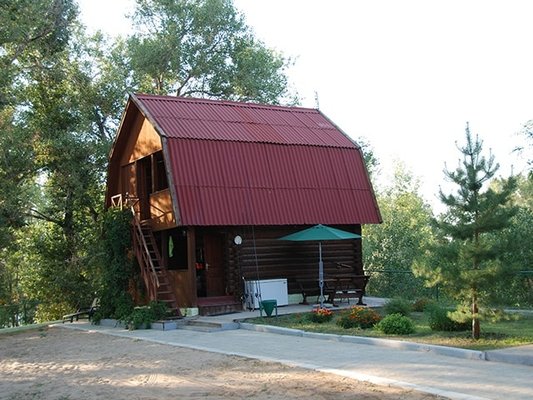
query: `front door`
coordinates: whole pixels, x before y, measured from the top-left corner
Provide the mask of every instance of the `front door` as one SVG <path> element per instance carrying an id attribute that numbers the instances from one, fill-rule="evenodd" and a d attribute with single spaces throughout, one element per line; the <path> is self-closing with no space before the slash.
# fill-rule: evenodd
<path id="1" fill-rule="evenodd" d="M 224 264 L 223 249 L 224 241 L 222 235 L 210 234 L 204 234 L 204 242 L 205 272 L 205 294 L 207 297 L 220 296 L 224 296 L 226 293 L 226 286 L 224 270 Z"/>

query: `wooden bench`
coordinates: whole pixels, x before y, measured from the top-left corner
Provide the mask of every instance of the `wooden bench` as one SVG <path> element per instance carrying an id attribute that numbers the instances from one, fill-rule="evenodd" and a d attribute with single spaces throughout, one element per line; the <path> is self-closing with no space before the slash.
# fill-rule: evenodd
<path id="1" fill-rule="evenodd" d="M 366 275 L 346 274 L 339 274 L 337 275 L 331 276 L 324 280 L 324 292 L 327 297 L 326 302 L 336 306 L 335 299 L 344 300 L 348 300 L 354 298 L 358 299 L 357 305 L 366 305 L 362 299 L 366 292 L 366 286 L 369 280 L 370 276 Z"/>
<path id="2" fill-rule="evenodd" d="M 76 312 L 70 314 L 64 315 L 62 319 L 62 323 L 64 323 L 69 320 L 71 324 L 72 322 L 73 324 L 74 318 L 77 322 L 82 316 L 87 316 L 88 319 L 91 320 L 94 313 L 98 310 L 99 304 L 100 303 L 98 298 L 94 298 L 92 303 L 90 307 L 78 308 Z"/>
<path id="3" fill-rule="evenodd" d="M 320 296 L 320 288 L 317 279 L 303 278 L 296 278 L 295 280 L 298 285 L 301 295 L 302 293 L 303 299 L 300 304 L 308 304 L 307 297 L 312 296 Z"/>

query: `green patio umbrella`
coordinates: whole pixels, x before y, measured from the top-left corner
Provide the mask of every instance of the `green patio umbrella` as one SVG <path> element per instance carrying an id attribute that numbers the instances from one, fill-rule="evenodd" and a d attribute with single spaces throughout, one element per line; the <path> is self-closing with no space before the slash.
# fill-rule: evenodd
<path id="1" fill-rule="evenodd" d="M 294 241 L 319 241 L 319 277 L 320 299 L 320 306 L 322 309 L 324 297 L 323 295 L 324 277 L 324 273 L 321 244 L 322 241 L 358 239 L 362 237 L 357 234 L 341 230 L 320 224 L 279 238 L 279 240 Z"/>

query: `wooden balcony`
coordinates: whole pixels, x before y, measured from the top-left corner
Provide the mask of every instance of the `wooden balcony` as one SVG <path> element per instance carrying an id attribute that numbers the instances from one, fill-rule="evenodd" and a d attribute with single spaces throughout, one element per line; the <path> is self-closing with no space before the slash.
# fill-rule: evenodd
<path id="1" fill-rule="evenodd" d="M 173 210 L 171 197 L 169 188 L 161 191 L 150 194 L 150 214 L 151 216 L 150 223 L 154 231 L 168 229 L 176 226 L 176 222 Z"/>

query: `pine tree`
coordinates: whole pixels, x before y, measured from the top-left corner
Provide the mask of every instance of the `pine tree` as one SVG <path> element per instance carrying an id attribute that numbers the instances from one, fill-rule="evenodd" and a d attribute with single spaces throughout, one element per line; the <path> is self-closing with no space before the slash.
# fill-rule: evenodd
<path id="1" fill-rule="evenodd" d="M 447 195 L 440 191 L 440 198 L 448 210 L 434 222 L 440 233 L 441 239 L 434 249 L 434 253 L 440 255 L 432 259 L 438 263 L 432 272 L 426 271 L 426 276 L 437 275 L 440 282 L 452 289 L 450 293 L 463 304 L 469 304 L 472 326 L 472 337 L 478 340 L 480 336 L 480 307 L 499 271 L 504 267 L 500 261 L 500 254 L 489 239 L 489 234 L 493 234 L 507 228 L 516 209 L 508 204 L 512 194 L 516 187 L 516 180 L 512 177 L 505 180 L 498 191 L 488 187 L 499 168 L 492 154 L 487 158 L 482 155 L 482 143 L 477 136 L 473 139 L 467 122 L 466 129 L 466 144 L 462 147 L 458 147 L 462 155 L 462 161 L 454 171 L 445 170 L 445 175 L 450 181 L 458 186 L 457 193 Z"/>

